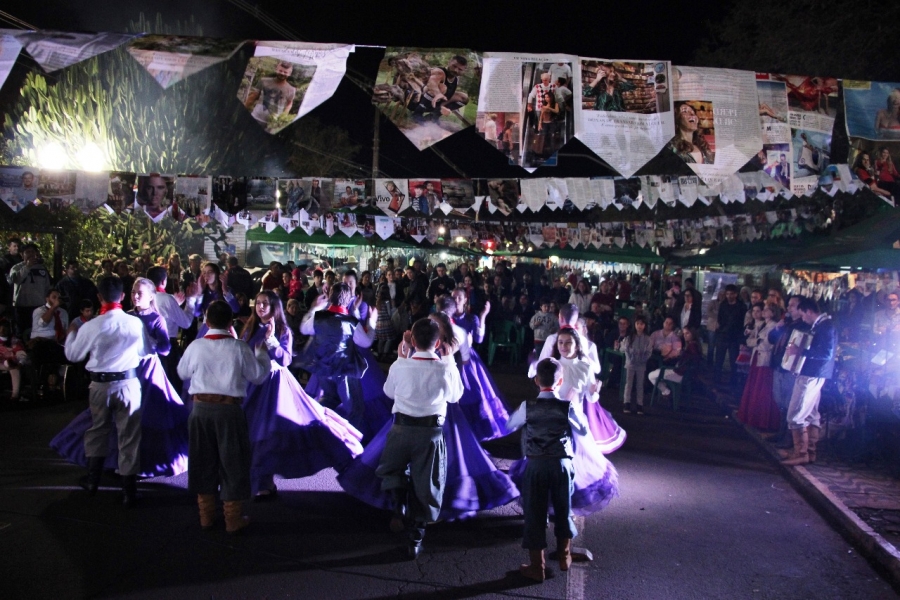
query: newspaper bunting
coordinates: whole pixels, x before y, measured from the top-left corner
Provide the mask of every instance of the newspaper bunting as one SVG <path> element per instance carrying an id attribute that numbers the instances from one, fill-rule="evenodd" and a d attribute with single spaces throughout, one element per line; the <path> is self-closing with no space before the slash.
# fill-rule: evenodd
<path id="1" fill-rule="evenodd" d="M 7 33 L 9 31 L 16 31 L 14 30 L 0 30 L 0 88 L 5 82 L 15 63 L 22 48 L 21 44 L 14 36 Z"/>
<path id="2" fill-rule="evenodd" d="M 355 47 L 350 45 L 271 41 L 261 41 L 256 43 L 255 55 L 248 62 L 237 96 L 256 122 L 271 134 L 277 133 L 321 104 L 332 96 L 346 71 L 346 60 Z"/>
<path id="3" fill-rule="evenodd" d="M 427 49 L 396 47 L 388 47 L 378 69 L 372 101 L 391 122 L 421 151 L 453 134 L 474 124 L 479 102 L 479 90 L 482 61 L 480 53 L 465 49 Z"/>
<path id="4" fill-rule="evenodd" d="M 168 88 L 182 80 L 207 68 L 230 59 L 245 42 L 215 38 L 166 35 L 146 35 L 132 41 L 126 48 L 133 58 L 164 88 Z"/>
<path id="5" fill-rule="evenodd" d="M 48 73 L 56 71 L 114 49 L 140 35 L 107 32 L 103 33 L 80 33 L 43 30 L 41 31 L 17 32 L 15 36 L 32 58 Z"/>

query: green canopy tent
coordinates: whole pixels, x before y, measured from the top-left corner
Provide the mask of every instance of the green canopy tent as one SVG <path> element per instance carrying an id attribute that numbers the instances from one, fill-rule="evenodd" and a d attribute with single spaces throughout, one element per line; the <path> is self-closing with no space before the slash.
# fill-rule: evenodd
<path id="1" fill-rule="evenodd" d="M 622 248 L 614 247 L 588 248 L 542 248 L 529 252 L 515 254 L 518 256 L 547 259 L 555 255 L 561 259 L 642 264 L 663 264 L 665 260 L 650 250 L 636 246 L 627 246 Z"/>

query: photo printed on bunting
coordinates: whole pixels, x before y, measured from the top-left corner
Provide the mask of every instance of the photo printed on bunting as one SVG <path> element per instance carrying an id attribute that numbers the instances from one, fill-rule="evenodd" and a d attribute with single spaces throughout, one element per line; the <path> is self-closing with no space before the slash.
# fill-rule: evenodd
<path id="1" fill-rule="evenodd" d="M 580 58 L 578 65 L 575 89 L 579 102 L 575 108 L 576 136 L 589 148 L 623 176 L 630 177 L 660 152 L 672 138 L 674 131 L 674 118 L 672 107 L 671 63 L 667 61 L 630 61 Z"/>
<path id="2" fill-rule="evenodd" d="M 150 34 L 134 40 L 128 45 L 127 50 L 138 63 L 164 88 L 168 88 L 182 80 L 207 68 L 231 58 L 234 54 L 246 41 L 239 41 L 216 38 Z"/>
<path id="3" fill-rule="evenodd" d="M 346 72 L 346 60 L 355 47 L 351 45 L 321 44 L 298 42 L 257 41 L 255 55 L 248 62 L 237 96 L 254 119 L 270 134 L 277 133 L 331 97 Z"/>
<path id="4" fill-rule="evenodd" d="M 208 176 L 178 175 L 175 184 L 175 200 L 172 207 L 171 217 L 181 222 L 185 219 L 198 219 L 209 205 L 212 182 L 212 178 Z"/>
<path id="5" fill-rule="evenodd" d="M 482 55 L 467 49 L 431 49 L 396 47 L 388 47 L 379 67 L 374 88 L 372 101 L 381 111 L 418 149 L 422 150 L 475 123 L 479 102 L 479 91 L 482 69 Z"/>
<path id="6" fill-rule="evenodd" d="M 39 176 L 38 191 L 38 198 L 42 204 L 46 204 L 52 208 L 57 210 L 73 203 L 75 198 L 77 172 L 73 171 L 61 171 L 42 169 Z"/>
<path id="7" fill-rule="evenodd" d="M 737 171 L 763 148 L 758 115 L 758 99 L 755 72 L 699 67 L 672 66 L 675 135 L 665 148 L 680 157 L 707 185 L 714 186 Z"/>
<path id="8" fill-rule="evenodd" d="M 556 165 L 556 151 L 574 136 L 575 126 L 573 107 L 573 66 L 578 58 L 572 55 L 543 54 L 527 55 L 516 53 L 491 52 L 485 54 L 477 127 L 484 140 L 508 157 L 509 163 L 531 170 L 541 166 Z"/>
<path id="9" fill-rule="evenodd" d="M 116 48 L 141 34 L 128 34 L 107 32 L 103 33 L 80 33 L 53 31 L 32 31 L 13 34 L 24 47 L 30 56 L 47 72 L 52 72 L 75 64 Z"/>
<path id="10" fill-rule="evenodd" d="M 106 203 L 110 180 L 110 174 L 107 172 L 78 172 L 75 183 L 75 191 L 73 205 L 85 214 L 89 214 Z"/>
<path id="11" fill-rule="evenodd" d="M 165 175 L 157 173 L 151 173 L 137 176 L 137 185 L 136 204 L 139 210 L 146 214 L 156 224 L 170 214 L 174 198 L 174 191 L 175 177 L 171 175 Z"/>
<path id="12" fill-rule="evenodd" d="M 441 181 L 433 179 L 429 180 L 409 179 L 408 186 L 411 210 L 415 212 L 417 216 L 431 217 L 437 211 L 441 203 L 442 193 Z"/>
<path id="13" fill-rule="evenodd" d="M 221 210 L 230 215 L 236 215 L 245 209 L 247 205 L 247 177 L 215 176 L 212 188 L 212 202 Z"/>
<path id="14" fill-rule="evenodd" d="M 109 179 L 106 203 L 106 207 L 113 212 L 119 214 L 127 210 L 131 210 L 135 203 L 136 185 L 136 180 L 137 176 L 134 172 L 113 171 L 108 174 Z"/>
<path id="15" fill-rule="evenodd" d="M 846 113 L 847 132 L 850 138 L 850 149 L 848 160 L 853 174 L 872 191 L 886 200 L 895 202 L 900 200 L 900 174 L 893 159 L 896 155 L 900 161 L 900 83 L 843 80 L 843 90 Z"/>
<path id="16" fill-rule="evenodd" d="M 6 30 L 0 30 L 0 60 L 0 88 L 5 82 L 15 63 L 22 48 L 21 44 L 13 35 L 9 35 Z"/>
<path id="17" fill-rule="evenodd" d="M 408 189 L 408 181 L 405 179 L 374 179 L 374 195 L 377 208 L 385 212 L 388 216 L 395 217 L 410 206 L 407 193 Z"/>
<path id="18" fill-rule="evenodd" d="M 354 210 L 358 208 L 369 206 L 369 197 L 366 190 L 367 180 L 363 179 L 334 179 L 334 190 L 333 207 L 336 209 L 345 209 Z"/>

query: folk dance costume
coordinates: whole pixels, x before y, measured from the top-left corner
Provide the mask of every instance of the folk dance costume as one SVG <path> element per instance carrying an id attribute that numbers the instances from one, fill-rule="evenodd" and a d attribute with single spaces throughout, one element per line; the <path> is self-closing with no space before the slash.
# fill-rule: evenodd
<path id="1" fill-rule="evenodd" d="M 338 482 L 347 493 L 370 505 L 387 510 L 392 508 L 391 487 L 397 480 L 385 479 L 383 484 L 377 472 L 395 428 L 399 423 L 397 414 L 415 417 L 438 413 L 430 408 L 417 410 L 407 404 L 426 397 L 426 389 L 438 386 L 429 379 L 435 377 L 429 371 L 440 371 L 446 386 L 455 381 L 460 381 L 460 394 L 465 394 L 461 379 L 451 356 L 440 359 L 440 368 L 434 367 L 437 354 L 417 352 L 410 358 L 399 357 L 392 367 L 383 390 L 395 398 L 393 409 L 394 421 L 385 425 L 360 456 L 355 459 L 347 469 L 338 475 Z M 445 405 L 441 428 L 446 457 L 446 476 L 443 488 L 443 502 L 428 520 L 453 520 L 472 516 L 478 511 L 505 505 L 519 496 L 518 490 L 507 475 L 497 469 L 480 445 L 457 401 Z M 402 427 L 408 431 L 414 427 Z"/>
<path id="2" fill-rule="evenodd" d="M 246 391 L 245 411 L 252 450 L 251 474 L 253 493 L 275 489 L 272 475 L 277 474 L 285 478 L 298 478 L 311 475 L 325 468 L 333 467 L 339 470 L 362 452 L 361 434 L 344 419 L 332 410 L 323 406 L 308 396 L 287 368 L 292 362 L 292 334 L 287 328 L 278 340 L 274 335 L 264 340 L 266 327 L 258 327 L 247 342 L 252 349 L 265 348 L 270 360 L 269 376 L 259 383 L 251 384 Z"/>
<path id="3" fill-rule="evenodd" d="M 141 313 L 131 311 L 127 314 L 137 316 L 144 325 L 154 350 L 151 355 L 141 360 L 137 374 L 141 387 L 141 405 L 142 409 L 139 476 L 147 477 L 179 475 L 187 470 L 188 441 L 187 426 L 189 411 L 168 379 L 159 357 L 170 353 L 170 342 L 165 325 L 160 315 L 152 311 Z M 51 441 L 50 446 L 68 461 L 85 467 L 88 463 L 84 447 L 85 434 L 92 425 L 91 409 L 79 415 Z M 118 458 L 116 427 L 114 423 L 108 435 L 108 449 L 103 467 L 107 469 L 116 469 Z"/>
<path id="4" fill-rule="evenodd" d="M 781 417 L 778 406 L 775 401 L 773 391 L 773 370 L 770 365 L 773 347 L 769 340 L 769 335 L 776 325 L 775 321 L 767 321 L 764 326 L 755 330 L 752 335 L 757 338 L 751 355 L 749 376 L 744 388 L 738 412 L 738 420 L 742 423 L 761 430 L 774 431 L 779 428 Z"/>
<path id="5" fill-rule="evenodd" d="M 620 448 L 625 442 L 627 434 L 619 425 L 608 411 L 603 408 L 599 401 L 599 394 L 589 394 L 586 385 L 581 395 L 581 409 L 587 419 L 593 438 L 603 454 L 610 454 Z M 596 377 L 601 371 L 596 345 L 584 336 L 580 336 L 576 331 L 575 335 L 579 335 L 585 348 L 585 360 L 589 369 L 591 382 L 596 381 Z M 557 344 L 558 332 L 548 337 L 537 361 L 531 365 L 528 376 L 533 377 L 537 362 L 552 356 Z M 561 358 L 557 360 L 565 366 L 571 363 L 570 359 Z M 571 328 L 564 327 L 564 330 L 575 331 Z"/>
<path id="6" fill-rule="evenodd" d="M 165 288 L 157 287 L 155 299 L 160 315 L 165 323 L 171 345 L 171 349 L 168 355 L 160 359 L 171 383 L 177 389 L 182 389 L 182 383 L 177 374 L 177 365 L 181 357 L 181 350 L 178 344 L 178 336 L 181 329 L 188 330 L 193 323 L 194 307 L 185 300 L 184 307 L 180 306 L 177 299 L 172 294 L 166 293 Z"/>
<path id="7" fill-rule="evenodd" d="M 563 368 L 563 384 L 559 391 L 559 398 L 572 398 L 571 406 L 588 424 L 588 432 L 574 440 L 574 491 L 572 495 L 572 508 L 575 514 L 585 516 L 599 511 L 606 507 L 612 498 L 618 495 L 618 476 L 614 466 L 605 458 L 602 446 L 594 440 L 590 425 L 590 418 L 584 414 L 583 405 L 597 404 L 586 399 L 587 390 L 593 379 L 593 368 L 587 358 L 570 359 L 562 357 L 557 359 Z M 509 473 L 516 485 L 523 486 L 528 459 L 525 451 L 525 458 L 515 462 L 510 466 Z"/>
<path id="8" fill-rule="evenodd" d="M 356 346 L 356 353 L 366 365 L 360 381 L 361 393 L 364 406 L 364 416 L 356 426 L 363 435 L 362 441 L 366 446 L 391 419 L 391 410 L 394 402 L 385 394 L 383 389 L 386 378 L 371 350 L 371 344 L 374 340 L 368 331 L 365 336 L 354 334 L 354 342 Z M 358 305 L 354 302 L 348 309 L 348 313 L 361 323 L 365 323 L 369 312 L 368 305 L 362 300 Z M 308 395 L 314 398 L 318 397 L 320 393 L 324 395 L 324 389 L 317 374 L 313 374 L 307 384 L 306 389 Z"/>
<path id="9" fill-rule="evenodd" d="M 92 494 L 96 492 L 102 473 L 102 467 L 109 450 L 109 438 L 113 419 L 117 430 L 118 470 L 123 477 L 124 500 L 127 507 L 136 502 L 136 477 L 140 470 L 140 460 L 142 401 L 141 383 L 137 376 L 141 360 L 154 353 L 147 332 L 141 320 L 123 312 L 119 303 L 104 304 L 100 315 L 67 336 L 65 348 L 66 357 L 73 362 L 87 361 L 86 367 L 91 379 L 89 398 L 92 425 L 84 434 L 84 448 L 88 461 L 88 475 L 82 483 Z"/>
<path id="10" fill-rule="evenodd" d="M 247 344 L 232 337 L 227 329 L 210 329 L 205 337 L 196 339 L 186 350 L 178 366 L 179 377 L 190 382 L 190 390 L 194 400 L 189 421 L 190 443 L 188 477 L 188 490 L 198 495 L 201 528 L 212 529 L 215 517 L 215 495 L 218 491 L 225 505 L 226 530 L 234 533 L 248 524 L 242 516 L 242 504 L 251 497 L 250 469 L 251 447 L 246 417 L 241 406 L 248 384 L 261 383 L 268 376 L 268 357 L 261 348 L 255 355 Z"/>
<path id="11" fill-rule="evenodd" d="M 473 313 L 469 313 L 461 317 L 454 318 L 454 335 L 460 343 L 460 355 L 462 362 L 458 365 L 465 390 L 459 402 L 460 407 L 477 439 L 484 441 L 500 437 L 506 434 L 505 427 L 509 415 L 496 384 L 472 345 L 484 341 L 484 330 L 479 316 Z"/>

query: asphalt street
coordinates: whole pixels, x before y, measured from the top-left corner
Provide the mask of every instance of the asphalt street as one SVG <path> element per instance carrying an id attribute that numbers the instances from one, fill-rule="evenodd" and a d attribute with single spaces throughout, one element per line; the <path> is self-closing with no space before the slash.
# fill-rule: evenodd
<path id="1" fill-rule="evenodd" d="M 111 477 L 93 500 L 75 485 L 83 470 L 60 460 L 48 446 L 49 439 L 85 406 L 79 402 L 0 408 L 0 594 L 4 598 L 362 598 L 615 598 L 654 599 L 705 598 L 799 599 L 896 598 L 899 594 L 795 489 L 743 430 L 709 404 L 674 414 L 669 407 L 653 407 L 647 416 L 622 415 L 612 390 L 602 400 L 629 433 L 625 446 L 610 457 L 619 471 L 621 495 L 605 510 L 582 520 L 576 546 L 587 547 L 595 558 L 563 574 L 549 561 L 552 577 L 542 584 L 526 581 L 516 570 L 527 554 L 520 548 L 522 521 L 515 503 L 462 522 L 439 523 L 429 528 L 422 557 L 411 563 L 399 552 L 403 541 L 387 530 L 388 514 L 355 501 L 341 491 L 331 470 L 301 480 L 279 481 L 279 500 L 250 506 L 252 524 L 245 536 L 231 537 L 221 531 L 201 532 L 194 498 L 186 494 L 186 476 L 141 483 L 142 503 L 128 512 L 116 503 L 120 495 Z M 498 374 L 497 381 L 514 404 L 532 392 L 525 376 Z M 508 438 L 488 445 L 502 467 L 517 452 L 517 440 Z"/>

